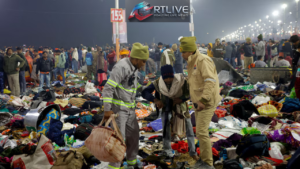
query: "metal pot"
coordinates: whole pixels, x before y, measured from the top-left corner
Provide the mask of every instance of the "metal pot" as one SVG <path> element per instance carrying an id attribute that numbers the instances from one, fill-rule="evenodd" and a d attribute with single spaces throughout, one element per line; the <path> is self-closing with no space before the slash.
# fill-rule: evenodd
<path id="1" fill-rule="evenodd" d="M 56 104 L 52 105 L 50 105 L 46 107 L 38 109 L 31 109 L 26 115 L 24 120 L 24 124 L 27 130 L 30 131 L 37 131 L 37 129 L 40 124 L 49 112 L 53 108 L 59 112 L 59 121 L 61 117 L 61 111 L 60 107 Z"/>

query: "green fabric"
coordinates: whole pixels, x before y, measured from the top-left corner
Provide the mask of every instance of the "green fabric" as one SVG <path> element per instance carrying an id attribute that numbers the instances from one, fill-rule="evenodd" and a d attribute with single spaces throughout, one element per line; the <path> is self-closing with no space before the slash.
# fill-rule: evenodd
<path id="1" fill-rule="evenodd" d="M 176 60 L 174 55 L 173 52 L 169 51 L 167 52 L 170 59 L 170 65 L 172 65 L 172 67 L 175 62 L 175 60 Z M 166 65 L 166 56 L 164 55 L 164 51 L 161 55 L 161 67 L 165 65 Z"/>
<path id="2" fill-rule="evenodd" d="M 149 52 L 148 48 L 149 48 L 148 46 L 144 46 L 140 43 L 134 43 L 132 49 L 131 54 L 130 52 L 130 57 L 133 58 L 139 59 L 142 60 L 147 60 L 149 57 Z"/>
<path id="3" fill-rule="evenodd" d="M 250 134 L 250 135 L 255 134 L 261 134 L 261 132 L 257 129 L 253 127 L 246 127 L 248 128 L 244 128 L 241 130 L 241 134 L 243 135 Z"/>
<path id="4" fill-rule="evenodd" d="M 184 37 L 180 39 L 180 52 L 195 52 L 197 50 L 196 41 L 197 40 L 196 37 Z"/>
<path id="5" fill-rule="evenodd" d="M 296 95 L 295 88 L 292 88 L 290 95 L 290 98 L 296 99 Z"/>
<path id="6" fill-rule="evenodd" d="M 23 54 L 24 53 L 18 53 L 19 56 L 25 61 L 24 65 L 20 68 L 20 71 L 25 71 L 27 66 L 28 66 L 28 64 L 27 60 Z"/>
<path id="7" fill-rule="evenodd" d="M 18 55 L 13 54 L 10 58 L 7 56 L 4 57 L 4 61 L 3 68 L 5 73 L 9 75 L 18 73 L 18 70 L 17 72 L 16 68 L 20 68 L 23 67 L 25 63 L 26 63 L 24 59 L 23 59 Z M 18 62 L 20 62 L 20 64 L 18 67 Z"/>
<path id="8" fill-rule="evenodd" d="M 263 39 L 263 37 L 261 33 L 257 38 L 261 40 Z"/>
<path id="9" fill-rule="evenodd" d="M 91 52 L 91 47 L 88 47 L 88 52 Z"/>

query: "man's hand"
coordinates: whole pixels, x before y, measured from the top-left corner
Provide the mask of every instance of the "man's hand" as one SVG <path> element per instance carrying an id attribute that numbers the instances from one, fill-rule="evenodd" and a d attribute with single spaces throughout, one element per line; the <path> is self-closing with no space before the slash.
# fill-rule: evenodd
<path id="1" fill-rule="evenodd" d="M 19 69 L 21 68 L 16 68 L 17 71 L 21 70 Z"/>
<path id="2" fill-rule="evenodd" d="M 201 110 L 205 109 L 205 105 L 199 101 L 196 103 L 198 106 L 196 109 L 197 111 L 201 111 Z"/>
<path id="3" fill-rule="evenodd" d="M 112 111 L 105 111 L 104 114 L 104 120 L 108 120 L 111 116 L 111 115 L 115 113 Z"/>
<path id="4" fill-rule="evenodd" d="M 158 108 L 159 109 L 163 108 L 163 106 L 164 106 L 162 101 L 157 99 L 155 99 L 154 102 Z"/>
<path id="5" fill-rule="evenodd" d="M 182 103 L 182 99 L 176 98 L 177 99 L 173 99 L 173 106 L 177 104 L 181 104 Z"/>

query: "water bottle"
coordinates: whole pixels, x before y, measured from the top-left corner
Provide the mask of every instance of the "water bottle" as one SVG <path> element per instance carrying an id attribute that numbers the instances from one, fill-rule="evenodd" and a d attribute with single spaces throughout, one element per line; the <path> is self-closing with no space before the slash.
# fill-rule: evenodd
<path id="1" fill-rule="evenodd" d="M 140 161 L 138 158 L 137 163 L 139 169 L 143 169 L 143 165 L 141 161 Z"/>
<path id="2" fill-rule="evenodd" d="M 128 165 L 127 162 L 124 162 L 123 164 L 123 168 L 126 169 L 128 169 Z"/>
<path id="3" fill-rule="evenodd" d="M 300 68 L 297 69 L 296 77 L 300 77 Z"/>
<path id="4" fill-rule="evenodd" d="M 280 151 L 280 147 L 279 147 L 275 145 L 271 146 L 271 148 L 269 149 L 269 153 L 272 158 L 283 160 L 283 156 L 281 152 Z"/>

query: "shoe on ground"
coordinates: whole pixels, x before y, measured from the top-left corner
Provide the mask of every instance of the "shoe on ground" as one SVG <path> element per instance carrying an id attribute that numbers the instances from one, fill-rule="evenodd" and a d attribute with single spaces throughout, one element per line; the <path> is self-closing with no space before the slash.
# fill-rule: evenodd
<path id="1" fill-rule="evenodd" d="M 204 162 L 200 159 L 199 159 L 193 167 L 190 168 L 193 169 L 215 169 L 214 166 L 211 166 Z"/>

